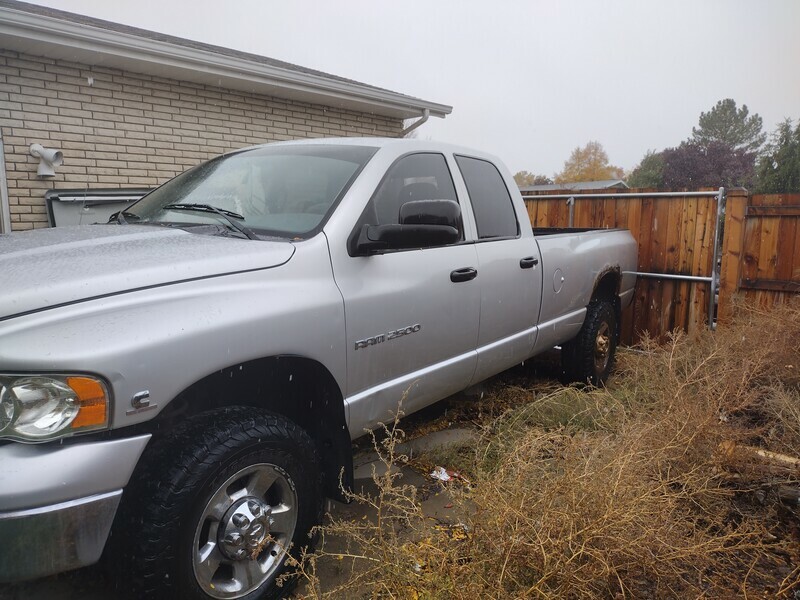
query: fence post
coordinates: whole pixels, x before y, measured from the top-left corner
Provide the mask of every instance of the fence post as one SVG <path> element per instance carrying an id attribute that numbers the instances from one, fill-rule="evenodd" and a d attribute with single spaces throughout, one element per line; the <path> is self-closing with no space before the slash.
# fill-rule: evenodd
<path id="1" fill-rule="evenodd" d="M 738 290 L 741 268 L 741 262 L 744 242 L 745 218 L 749 195 L 746 189 L 728 189 L 725 213 L 722 258 L 719 287 L 719 295 L 717 311 L 717 321 L 721 324 L 729 323 L 732 315 L 732 297 Z"/>
<path id="2" fill-rule="evenodd" d="M 720 277 L 720 266 L 721 258 L 720 237 L 722 233 L 722 221 L 724 208 L 726 200 L 726 192 L 724 187 L 720 187 L 717 197 L 716 206 L 716 213 L 714 223 L 714 233 L 712 249 L 711 282 L 709 293 L 708 324 L 709 329 L 713 330 L 716 326 L 714 309 L 715 311 L 716 300 L 715 296 Z"/>

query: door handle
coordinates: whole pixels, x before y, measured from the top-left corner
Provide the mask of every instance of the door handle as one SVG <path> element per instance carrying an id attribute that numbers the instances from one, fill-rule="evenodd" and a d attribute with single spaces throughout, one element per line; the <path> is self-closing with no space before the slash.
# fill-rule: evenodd
<path id="1" fill-rule="evenodd" d="M 463 282 L 471 280 L 476 278 L 478 273 L 476 269 L 471 267 L 464 268 L 455 270 L 450 273 L 450 280 L 455 283 L 456 282 Z"/>
<path id="2" fill-rule="evenodd" d="M 525 269 L 533 268 L 534 266 L 538 265 L 539 261 L 538 257 L 529 256 L 531 257 L 525 257 L 520 260 L 520 268 Z"/>

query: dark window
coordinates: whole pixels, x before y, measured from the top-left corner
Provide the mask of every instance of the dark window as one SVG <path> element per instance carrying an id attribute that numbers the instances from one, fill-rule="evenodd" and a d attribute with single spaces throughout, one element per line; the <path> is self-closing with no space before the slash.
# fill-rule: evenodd
<path id="1" fill-rule="evenodd" d="M 479 239 L 516 237 L 519 233 L 518 225 L 510 194 L 497 168 L 491 162 L 457 155 L 456 160 L 464 179 L 476 219 L 477 230 Z"/>
<path id="2" fill-rule="evenodd" d="M 400 207 L 406 202 L 418 200 L 445 199 L 457 201 L 456 195 L 451 175 L 443 155 L 424 153 L 410 155 L 400 159 L 391 167 L 379 186 L 365 212 L 362 222 L 371 225 L 399 224 Z"/>

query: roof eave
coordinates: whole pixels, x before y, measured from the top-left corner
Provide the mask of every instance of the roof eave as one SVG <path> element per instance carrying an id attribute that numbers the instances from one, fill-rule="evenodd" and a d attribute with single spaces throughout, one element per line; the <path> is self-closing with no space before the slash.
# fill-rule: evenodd
<path id="1" fill-rule="evenodd" d="M 77 62 L 122 69 L 228 88 L 404 119 L 420 116 L 426 108 L 432 116 L 443 118 L 452 111 L 452 107 L 415 98 L 394 92 L 279 67 L 193 48 L 57 19 L 0 6 L 0 42 L 3 48 L 51 58 L 65 58 L 65 52 Z"/>

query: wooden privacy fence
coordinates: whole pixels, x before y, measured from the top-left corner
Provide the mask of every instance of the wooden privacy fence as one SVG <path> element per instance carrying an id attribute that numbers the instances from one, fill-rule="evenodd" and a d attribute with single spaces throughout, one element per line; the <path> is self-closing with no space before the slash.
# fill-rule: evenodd
<path id="1" fill-rule="evenodd" d="M 719 311 L 723 319 L 730 315 L 729 299 L 737 291 L 748 301 L 763 307 L 786 301 L 800 293 L 800 194 L 766 194 L 753 196 L 741 195 L 727 198 L 722 272 L 725 289 L 721 288 Z"/>
<path id="2" fill-rule="evenodd" d="M 720 190 L 709 190 L 690 192 L 656 192 L 652 190 L 626 190 L 622 193 L 577 193 L 526 195 L 525 200 L 531 220 L 535 227 L 584 227 L 625 228 L 630 230 L 639 247 L 638 278 L 632 307 L 623 313 L 621 343 L 629 344 L 637 342 L 643 333 L 662 339 L 671 331 L 677 328 L 692 332 L 708 323 L 709 308 L 713 311 L 713 299 L 710 293 L 715 276 L 713 267 L 715 263 L 714 243 L 717 230 Z"/>
<path id="3" fill-rule="evenodd" d="M 623 313 L 621 341 L 626 344 L 636 343 L 645 332 L 652 337 L 663 340 L 674 328 L 692 332 L 714 320 L 718 308 L 712 291 L 718 287 L 731 295 L 737 290 L 738 273 L 730 268 L 732 255 L 720 257 L 723 252 L 736 253 L 736 244 L 725 249 L 720 242 L 728 226 L 722 227 L 725 189 L 687 192 L 658 192 L 651 190 L 628 190 L 618 193 L 529 193 L 524 196 L 531 221 L 535 227 L 616 227 L 629 229 L 639 246 L 638 278 L 632 306 Z M 738 189 L 726 191 L 728 202 L 747 203 L 747 191 Z M 744 239 L 742 225 L 739 251 L 743 247 Z"/>

